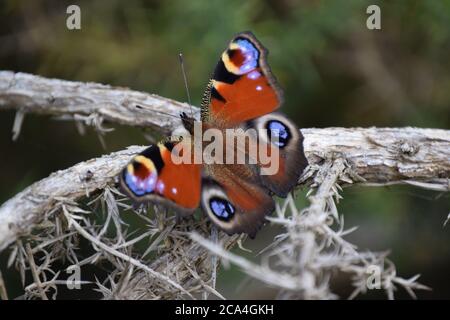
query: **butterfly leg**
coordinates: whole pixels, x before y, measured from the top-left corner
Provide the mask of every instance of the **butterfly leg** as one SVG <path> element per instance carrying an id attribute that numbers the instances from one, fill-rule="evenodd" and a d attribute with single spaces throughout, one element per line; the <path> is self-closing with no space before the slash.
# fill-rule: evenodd
<path id="1" fill-rule="evenodd" d="M 162 138 L 158 143 L 159 145 L 163 145 L 167 147 L 169 145 L 180 142 L 184 139 L 183 138 L 182 136 L 169 136 Z"/>

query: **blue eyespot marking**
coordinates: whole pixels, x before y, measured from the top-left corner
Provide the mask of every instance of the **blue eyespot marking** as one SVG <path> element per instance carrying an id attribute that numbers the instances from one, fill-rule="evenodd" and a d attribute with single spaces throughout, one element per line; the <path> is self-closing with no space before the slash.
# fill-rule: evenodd
<path id="1" fill-rule="evenodd" d="M 281 122 L 277 120 L 270 120 L 266 125 L 268 132 L 269 139 L 276 145 L 281 148 L 285 147 L 289 142 L 292 136 L 291 135 L 289 128 Z"/>
<path id="2" fill-rule="evenodd" d="M 242 53 L 244 57 L 244 61 L 242 65 L 239 69 L 240 70 L 240 74 L 244 74 L 249 72 L 253 70 L 258 66 L 259 52 L 258 50 L 249 40 L 241 38 L 237 38 L 236 42 L 239 46 Z"/>
<path id="3" fill-rule="evenodd" d="M 210 208 L 217 218 L 223 221 L 229 221 L 234 216 L 235 210 L 234 206 L 231 203 L 224 199 L 216 197 L 209 199 L 209 204 Z"/>
<path id="4" fill-rule="evenodd" d="M 137 176 L 133 175 L 126 171 L 124 174 L 125 176 L 125 182 L 128 187 L 135 195 L 140 196 L 150 193 L 154 191 L 157 179 L 157 174 L 156 172 L 152 172 L 147 178 L 143 179 L 139 179 Z"/>

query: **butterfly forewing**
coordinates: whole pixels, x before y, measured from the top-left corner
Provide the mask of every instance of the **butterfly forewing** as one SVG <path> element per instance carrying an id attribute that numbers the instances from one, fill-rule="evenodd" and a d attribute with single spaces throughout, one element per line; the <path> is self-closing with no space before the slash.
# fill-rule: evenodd
<path id="1" fill-rule="evenodd" d="M 259 42 L 251 32 L 245 32 L 239 34 L 233 38 L 226 49 L 222 54 L 214 71 L 210 87 L 210 103 L 202 107 L 205 109 L 202 113 L 207 115 L 209 121 L 221 126 L 230 128 L 243 122 L 271 112 L 277 109 L 282 104 L 282 92 L 270 70 L 266 62 L 267 51 Z"/>
<path id="2" fill-rule="evenodd" d="M 131 161 L 123 170 L 120 176 L 120 184 L 123 190 L 130 198 L 139 203 L 150 201 L 167 205 L 174 208 L 182 213 L 188 213 L 192 212 L 199 206 L 201 187 L 201 165 L 192 163 L 173 163 L 172 150 L 175 145 L 171 143 L 164 144 L 152 145 L 136 156 Z M 178 145 L 187 148 L 191 145 Z"/>

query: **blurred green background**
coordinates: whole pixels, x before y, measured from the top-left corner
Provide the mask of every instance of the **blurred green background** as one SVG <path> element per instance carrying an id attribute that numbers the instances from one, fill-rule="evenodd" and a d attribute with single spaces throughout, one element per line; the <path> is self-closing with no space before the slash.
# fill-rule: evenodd
<path id="1" fill-rule="evenodd" d="M 251 30 L 270 51 L 269 62 L 285 93 L 286 101 L 283 109 L 300 127 L 353 126 L 410 126 L 444 128 L 450 129 L 450 1 L 295 1 L 291 0 L 275 1 L 183 1 L 179 0 L 159 1 L 18 1 L 2 0 L 0 4 L 0 70 L 11 70 L 70 80 L 100 82 L 149 92 L 182 101 L 187 101 L 178 59 L 179 51 L 184 54 L 191 95 L 194 104 L 199 105 L 202 92 L 221 52 L 234 34 L 240 31 Z M 403 186 L 379 188 L 348 188 L 343 193 L 344 198 L 339 207 L 347 226 L 361 226 L 348 238 L 363 249 L 378 250 L 392 249 L 391 259 L 396 263 L 399 274 L 406 277 L 421 273 L 421 282 L 433 288 L 432 292 L 418 292 L 419 298 L 450 298 L 450 230 L 442 225 L 449 211 L 449 196 Z M 73 122 L 55 121 L 46 117 L 27 115 L 18 141 L 11 142 L 14 111 L 0 113 L 0 165 L 4 168 L 1 173 L 0 204 L 35 181 L 81 161 L 120 149 L 132 144 L 147 144 L 140 129 L 111 125 L 117 130 L 105 136 L 107 146 L 105 151 L 91 128 L 85 136 L 79 135 Z M 274 291 L 254 282 L 241 286 L 245 277 L 235 268 L 220 272 L 219 291 L 229 298 L 274 298 Z M 382 30 L 367 30 L 366 25 L 366 7 L 377 3 L 381 9 Z M 81 30 L 66 29 L 66 7 L 77 3 L 81 9 Z M 270 243 L 278 230 L 266 226 L 254 241 L 247 241 L 246 246 L 256 250 Z M 20 293 L 15 273 L 4 268 L 7 254 L 0 255 L 0 267 L 13 293 Z M 335 290 L 344 297 L 349 293 L 349 286 L 343 281 L 337 283 Z M 371 292 L 363 298 L 382 297 L 380 292 Z M 305 206 L 304 194 L 299 195 L 299 203 Z M 407 297 L 401 290 L 398 297 Z"/>

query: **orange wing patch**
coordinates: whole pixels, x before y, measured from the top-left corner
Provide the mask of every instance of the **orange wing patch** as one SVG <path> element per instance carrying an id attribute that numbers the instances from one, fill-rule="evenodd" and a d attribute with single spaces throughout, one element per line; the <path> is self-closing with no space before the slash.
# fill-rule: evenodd
<path id="1" fill-rule="evenodd" d="M 196 209 L 199 205 L 201 190 L 201 181 L 200 177 L 201 173 L 201 167 L 197 164 L 174 164 L 171 157 L 171 151 L 165 147 L 161 146 L 161 155 L 165 165 L 159 177 L 156 187 L 157 192 L 166 198 L 185 208 Z"/>
<path id="2" fill-rule="evenodd" d="M 282 93 L 266 62 L 267 51 L 256 39 L 251 33 L 241 33 L 232 40 L 227 49 L 223 53 L 215 69 L 212 79 L 211 85 L 208 89 L 210 94 L 210 98 L 209 105 L 203 107 L 207 109 L 205 113 L 209 115 L 208 121 L 219 124 L 223 127 L 232 127 L 238 124 L 258 117 L 276 110 L 282 103 Z"/>
<path id="3" fill-rule="evenodd" d="M 169 205 L 182 212 L 191 212 L 199 206 L 201 193 L 201 166 L 197 164 L 174 163 L 172 157 L 172 144 L 153 145 L 146 149 L 140 154 L 134 157 L 130 163 L 125 167 L 120 176 L 120 184 L 125 193 L 135 201 L 140 203 L 148 201 L 159 202 Z"/>

